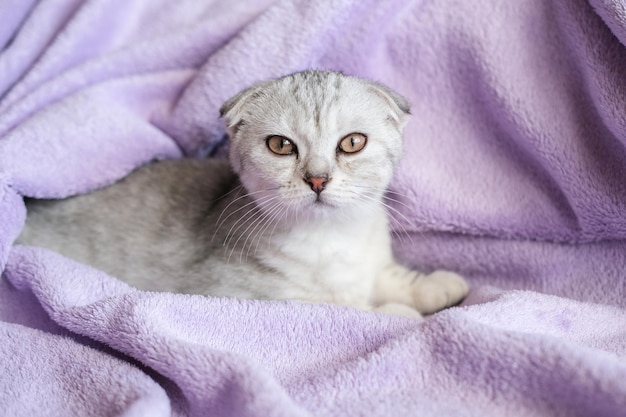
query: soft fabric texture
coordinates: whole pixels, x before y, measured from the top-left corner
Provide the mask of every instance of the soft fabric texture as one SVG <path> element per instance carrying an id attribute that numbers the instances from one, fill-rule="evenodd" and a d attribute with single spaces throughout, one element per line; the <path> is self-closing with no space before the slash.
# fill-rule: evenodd
<path id="1" fill-rule="evenodd" d="M 626 7 L 619 0 L 419 1 L 231 1 L 0 0 L 0 415 L 101 416 L 457 416 L 624 415 L 626 408 L 626 131 Z M 393 183 L 395 246 L 401 260 L 427 271 L 443 267 L 466 275 L 473 288 L 464 304 L 419 321 L 328 305 L 242 300 L 139 291 L 92 268 L 38 248 L 12 246 L 26 218 L 23 197 L 62 198 L 110 184 L 151 159 L 221 154 L 228 145 L 217 113 L 222 102 L 252 82 L 308 68 L 334 69 L 380 81 L 405 94 L 412 103 L 412 118 L 405 134 L 405 157 Z"/>

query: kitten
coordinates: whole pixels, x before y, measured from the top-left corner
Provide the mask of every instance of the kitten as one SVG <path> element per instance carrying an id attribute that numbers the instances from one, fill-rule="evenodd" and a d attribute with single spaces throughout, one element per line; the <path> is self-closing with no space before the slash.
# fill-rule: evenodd
<path id="1" fill-rule="evenodd" d="M 46 247 L 96 267 L 143 289 L 262 299 L 290 299 L 318 303 L 335 303 L 407 315 L 431 313 L 459 302 L 467 293 L 466 281 L 452 272 L 439 271 L 426 275 L 397 264 L 392 254 L 387 215 L 382 199 L 401 154 L 403 129 L 408 119 L 409 104 L 403 97 L 380 84 L 334 72 L 307 71 L 254 85 L 227 101 L 220 110 L 230 137 L 230 164 L 219 160 L 181 160 L 157 162 L 144 166 L 110 187 L 61 201 L 30 201 L 26 226 L 18 242 Z"/>

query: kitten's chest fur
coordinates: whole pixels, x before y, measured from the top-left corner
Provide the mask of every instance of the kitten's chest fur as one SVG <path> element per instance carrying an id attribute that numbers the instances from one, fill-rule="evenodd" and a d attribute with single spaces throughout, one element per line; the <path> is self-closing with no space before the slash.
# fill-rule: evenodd
<path id="1" fill-rule="evenodd" d="M 354 213 L 355 220 L 346 219 L 342 222 L 322 221 L 301 224 L 285 233 L 267 237 L 269 244 L 260 256 L 262 262 L 280 271 L 286 277 L 299 277 L 293 284 L 284 288 L 284 298 L 307 299 L 320 302 L 329 301 L 341 304 L 357 305 L 369 301 L 372 284 L 379 273 L 390 261 L 391 256 L 385 213 L 381 212 L 367 212 L 367 217 L 359 217 L 359 213 Z"/>

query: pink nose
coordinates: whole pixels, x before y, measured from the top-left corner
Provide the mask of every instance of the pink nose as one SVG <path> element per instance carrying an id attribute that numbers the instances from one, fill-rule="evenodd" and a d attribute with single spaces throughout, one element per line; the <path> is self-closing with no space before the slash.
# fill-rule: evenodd
<path id="1" fill-rule="evenodd" d="M 326 185 L 329 181 L 328 177 L 329 176 L 326 175 L 322 176 L 306 176 L 305 180 L 310 186 L 312 190 L 318 194 L 319 194 L 324 190 Z"/>

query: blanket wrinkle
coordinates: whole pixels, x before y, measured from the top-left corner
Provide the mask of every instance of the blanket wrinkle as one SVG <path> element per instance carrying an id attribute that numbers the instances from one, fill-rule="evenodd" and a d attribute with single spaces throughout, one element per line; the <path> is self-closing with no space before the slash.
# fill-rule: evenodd
<path id="1" fill-rule="evenodd" d="M 0 414 L 15 416 L 205 416 L 519 416 L 622 415 L 626 405 L 626 183 L 626 61 L 626 8 L 620 0 L 521 0 L 514 2 L 481 0 L 480 6 L 459 0 L 334 0 L 194 1 L 51 0 L 31 1 L 0 0 Z M 110 276 L 46 250 L 13 245 L 27 215 L 23 197 L 63 198 L 109 185 L 150 160 L 225 153 L 228 145 L 218 111 L 223 101 L 254 82 L 308 68 L 339 70 L 383 82 L 409 98 L 413 115 L 405 131 L 405 151 L 388 196 L 397 258 L 426 272 L 447 268 L 467 276 L 473 290 L 462 305 L 433 315 L 420 322 L 342 307 L 139 291 Z"/>
<path id="2" fill-rule="evenodd" d="M 603 20 L 607 26 L 622 45 L 626 45 L 626 7 L 623 3 L 598 0 L 591 0 L 590 3 L 594 10 Z"/>
<path id="3" fill-rule="evenodd" d="M 525 408 L 518 415 L 542 415 L 546 414 L 619 416 L 624 407 L 626 386 L 623 382 L 626 371 L 624 363 L 616 363 L 613 355 L 591 349 L 581 349 L 575 345 L 553 338 L 546 338 L 534 333 L 522 334 L 510 330 L 494 331 L 459 315 L 458 320 L 448 320 L 459 312 L 451 311 L 442 314 L 429 324 L 433 326 L 457 327 L 456 332 L 446 332 L 444 337 L 435 339 L 432 348 L 433 359 L 441 364 L 443 371 L 457 383 L 463 385 L 488 404 L 493 402 L 496 407 L 502 407 L 500 415 L 509 415 L 515 411 L 509 407 L 514 404 Z M 482 328 L 480 332 L 490 337 L 474 338 L 476 327 Z M 498 385 L 502 376 L 509 374 L 506 386 Z M 623 393 L 615 396 L 614 388 Z M 463 336 L 469 336 L 469 340 L 463 340 Z M 489 396 L 489 392 L 501 394 Z M 474 386 L 482 389 L 474 391 Z"/>
<path id="4" fill-rule="evenodd" d="M 470 152 L 448 152 L 448 146 L 435 145 L 442 140 L 439 136 L 426 134 L 417 136 L 428 141 L 425 146 L 435 148 L 436 162 L 444 162 L 444 166 L 432 167 L 434 161 L 415 155 L 405 160 L 427 164 L 418 172 L 431 177 L 432 181 L 421 180 L 419 185 L 439 185 L 438 177 L 444 178 L 453 189 L 458 201 L 454 201 L 452 206 L 434 206 L 435 201 L 451 197 L 438 195 L 440 188 L 434 189 L 427 199 L 433 207 L 428 214 L 435 217 L 461 205 L 481 201 L 472 195 L 464 196 L 465 190 L 485 190 L 492 194 L 477 209 L 482 210 L 489 209 L 484 220 L 461 231 L 472 233 L 481 230 L 490 235 L 504 227 L 515 227 L 511 236 L 523 238 L 540 238 L 548 240 L 566 239 L 571 242 L 584 242 L 601 240 L 609 233 L 611 238 L 623 238 L 622 216 L 598 216 L 597 211 L 589 212 L 589 206 L 601 210 L 623 201 L 600 201 L 608 196 L 621 199 L 624 194 L 622 182 L 616 181 L 624 166 L 616 162 L 622 159 L 610 146 L 610 141 L 596 141 L 582 140 L 581 133 L 586 137 L 604 133 L 594 129 L 595 119 L 586 132 L 580 132 L 579 113 L 590 105 L 581 93 L 587 93 L 577 82 L 576 68 L 579 62 L 585 63 L 590 59 L 587 55 L 578 56 L 571 66 L 569 54 L 578 52 L 578 47 L 558 49 L 549 43 L 543 48 L 521 48 L 514 59 L 493 60 L 504 56 L 500 46 L 507 37 L 513 45 L 522 45 L 529 40 L 523 31 L 508 31 L 494 36 L 500 43 L 482 41 L 479 50 L 466 39 L 450 46 L 443 41 L 435 56 L 422 55 L 422 71 L 430 71 L 422 77 L 429 79 L 456 70 L 450 77 L 451 87 L 443 97 L 431 97 L 429 89 L 420 88 L 424 94 L 413 101 L 416 112 L 431 121 L 434 117 L 431 113 L 446 114 L 447 120 L 456 120 L 449 127 L 459 133 L 455 145 Z M 559 214 L 549 212 L 551 206 L 544 195 L 537 195 L 538 186 L 520 188 L 529 176 L 528 172 L 504 168 L 507 161 L 491 148 L 480 147 L 494 132 L 484 131 L 485 126 L 475 113 L 474 93 L 458 98 L 458 92 L 478 87 L 472 73 L 467 73 L 467 66 L 460 51 L 467 50 L 482 63 L 489 76 L 490 89 L 496 88 L 501 99 L 498 108 L 508 102 L 513 110 L 510 117 L 514 117 L 522 124 L 514 138 L 526 130 L 532 134 L 528 140 L 521 138 L 520 142 L 537 148 L 541 164 L 558 179 L 558 185 L 568 197 L 569 204 L 575 207 L 583 226 L 580 233 L 565 229 L 558 223 L 550 225 Z M 546 25 L 546 36 L 553 36 L 555 30 L 552 20 L 538 19 L 534 8 L 535 16 L 527 12 L 522 20 L 536 29 L 543 29 L 541 24 Z M 503 166 L 496 172 L 476 176 L 475 180 L 461 171 L 469 164 L 468 157 L 475 158 L 474 163 L 482 168 L 476 173 L 486 173 L 492 168 Z M 518 201 L 519 214 L 513 219 L 507 219 L 507 225 L 494 223 L 494 211 L 498 219 L 511 211 L 510 203 L 513 199 Z M 575 26 L 556 30 L 555 39 L 569 39 L 570 32 L 574 33 L 579 29 Z M 481 213 L 476 210 L 458 210 L 470 217 L 475 223 Z M 571 144 L 594 145 L 598 150 L 582 148 L 578 151 L 571 152 Z M 615 219 L 610 230 L 595 219 Z M 601 32 L 597 35 L 608 43 L 615 43 L 607 33 Z M 558 9 L 546 11 L 557 15 L 557 21 L 567 12 Z M 595 175 L 577 175 L 590 169 L 602 171 Z M 467 143 L 475 135 L 468 132 L 476 129 L 476 145 Z M 463 106 L 458 105 L 450 99 L 462 99 Z M 599 26 L 598 20 L 590 19 L 590 25 Z M 523 72 L 530 64 L 536 70 Z M 526 214 L 527 221 L 522 222 L 521 213 Z M 620 84 L 612 75 L 612 84 Z M 443 109 L 437 109 L 438 102 L 442 102 Z M 498 26 L 485 26 L 495 31 Z M 500 84 L 499 79 L 507 80 L 506 84 Z M 520 68 L 511 74 L 510 68 Z M 591 77 L 600 78 L 604 74 L 598 74 Z M 536 100 L 541 91 L 542 100 Z M 577 16 L 586 15 L 578 10 Z M 503 174 L 512 176 L 510 181 Z M 468 153 L 479 149 L 480 153 Z M 519 218 L 520 224 L 512 223 Z M 539 141 L 532 137 L 545 138 Z M 611 214 L 624 213 L 618 210 Z M 423 100 L 425 107 L 419 106 Z"/>
<path id="5" fill-rule="evenodd" d="M 411 248 L 396 243 L 394 247 L 399 258 L 409 265 L 417 266 L 426 272 L 434 270 L 444 265 L 454 270 L 464 270 L 478 289 L 487 284 L 506 290 L 521 289 L 531 289 L 542 293 L 561 296 L 584 302 L 612 305 L 626 309 L 626 282 L 623 270 L 618 266 L 626 263 L 626 243 L 620 240 L 581 245 L 565 245 L 538 241 L 506 239 L 437 233 L 422 233 L 413 237 Z M 416 261 L 415 252 L 423 255 Z M 442 251 L 441 247 L 446 247 L 447 251 Z"/>
<path id="6" fill-rule="evenodd" d="M 46 51 L 48 46 L 52 43 L 65 24 L 76 12 L 81 2 L 77 0 L 65 0 L 62 8 L 52 2 L 41 2 L 37 3 L 26 1 L 21 2 L 17 1 L 6 0 L 0 5 L 3 9 L 2 16 L 7 16 L 7 25 L 2 26 L 7 29 L 2 55 L 0 59 L 0 72 L 4 75 L 0 81 L 0 97 L 6 100 L 12 87 L 21 88 L 18 81 L 28 76 L 27 72 Z M 2 109 L 5 103 L 0 103 Z"/>
<path id="7" fill-rule="evenodd" d="M 12 1 L 5 1 L 0 4 L 0 13 L 4 16 L 9 16 L 6 20 L 6 24 L 0 28 L 0 49 L 5 50 L 9 44 L 13 42 L 13 36 L 15 32 L 23 23 L 32 7 L 34 1 L 32 0 L 30 2 L 26 1 L 22 2 L 18 0 L 14 0 Z"/>
<path id="8" fill-rule="evenodd" d="M 63 282 L 63 271 L 47 270 L 39 271 L 39 281 L 33 283 L 32 290 L 52 319 L 67 329 L 100 342 L 130 356 L 176 383 L 176 389 L 180 389 L 192 415 L 204 415 L 229 411 L 230 415 L 251 416 L 248 406 L 256 413 L 262 413 L 267 406 L 263 403 L 277 401 L 274 387 L 268 401 L 263 401 L 263 384 L 275 385 L 270 378 L 255 379 L 255 366 L 248 370 L 244 358 L 227 354 L 215 355 L 212 351 L 197 343 L 190 344 L 184 339 L 172 338 L 167 331 L 162 335 L 163 327 L 154 328 L 146 320 L 154 310 L 142 308 L 140 300 L 132 296 L 137 292 L 126 285 L 95 270 L 81 274 L 70 274 L 76 277 L 90 278 L 94 290 L 81 293 L 75 292 L 78 287 L 75 282 Z M 5 274 L 9 281 L 16 275 L 22 275 L 24 269 L 37 269 L 37 264 L 29 263 L 18 250 L 13 264 L 7 267 Z M 25 252 L 45 252 L 39 255 L 55 257 L 59 255 L 40 250 L 30 250 L 26 248 Z M 41 291 L 47 284 L 56 287 L 56 291 Z M 104 298 L 98 300 L 86 298 L 90 294 L 97 294 Z M 268 415 L 298 415 L 277 413 L 268 411 Z M 200 370 L 208 367 L 212 371 L 207 374 Z M 284 409 L 287 405 L 281 403 L 277 410 Z M 54 279 L 47 283 L 42 278 Z M 246 396 L 245 401 L 240 400 L 241 395 Z M 92 269 L 84 266 L 85 271 Z M 22 270 L 14 271 L 14 267 Z"/>
<path id="9" fill-rule="evenodd" d="M 173 133 L 188 154 L 192 154 L 218 140 L 224 131 L 221 121 L 216 118 L 207 118 L 205 108 L 219 109 L 222 103 L 245 87 L 260 81 L 300 70 L 319 67 L 326 61 L 326 69 L 351 71 L 357 75 L 367 75 L 362 65 L 350 67 L 339 66 L 341 50 L 329 50 L 328 45 L 344 46 L 352 55 L 360 44 L 370 48 L 372 44 L 362 40 L 355 44 L 354 38 L 367 33 L 367 38 L 374 39 L 383 32 L 383 25 L 390 26 L 395 23 L 395 19 L 381 20 L 374 26 L 362 21 L 391 14 L 400 2 L 367 3 L 339 0 L 328 0 L 324 2 L 304 2 L 280 1 L 270 7 L 247 27 L 224 48 L 219 50 L 207 60 L 204 69 L 214 68 L 229 69 L 228 71 L 201 71 L 185 92 L 174 111 L 175 120 L 181 122 Z M 294 31 L 277 31 L 275 27 L 287 27 L 298 21 L 298 29 Z M 280 56 L 278 60 L 263 59 L 268 53 Z M 233 57 L 242 62 L 242 67 L 232 65 Z M 358 54 L 353 61 L 363 64 Z M 197 106 L 200 99 L 206 107 Z M 255 48 L 247 48 L 250 43 Z M 352 33 L 346 38 L 345 33 Z"/>
<path id="10" fill-rule="evenodd" d="M 112 40 L 90 55 L 83 53 L 69 55 L 76 61 L 65 70 L 56 67 L 67 63 L 63 58 L 66 50 L 75 50 L 75 46 L 67 43 L 80 36 L 72 36 L 73 30 L 91 33 L 90 23 L 101 15 L 89 4 L 100 3 L 105 7 L 118 8 L 114 2 L 96 0 L 84 4 L 87 11 L 81 14 L 86 20 L 81 30 L 73 28 L 58 41 L 51 44 L 49 48 L 60 48 L 59 52 L 41 57 L 27 73 L 29 78 L 17 84 L 0 103 L 0 111 L 7 112 L 0 120 L 0 133 L 8 131 L 24 120 L 46 106 L 91 85 L 104 82 L 111 79 L 144 73 L 180 69 L 197 68 L 216 50 L 237 33 L 258 11 L 257 7 L 263 7 L 263 1 L 254 8 L 238 6 L 232 10 L 233 16 L 229 19 L 220 19 L 221 12 L 189 25 L 189 20 L 195 21 L 194 15 L 178 16 L 180 20 L 157 19 L 164 25 L 157 37 L 144 39 L 142 28 L 137 26 L 132 34 L 140 39 L 123 39 L 126 44 L 117 46 Z M 127 14 L 128 24 L 140 24 L 142 20 Z M 9 55 L 7 66 L 13 66 L 19 63 L 14 62 Z M 102 31 L 95 34 L 109 33 L 112 38 L 118 33 Z M 146 2 L 136 2 L 140 6 Z M 91 45 L 86 50 L 93 50 Z"/>
<path id="11" fill-rule="evenodd" d="M 47 405 L 48 415 L 133 416 L 168 416 L 169 400 L 162 388 L 132 365 L 111 357 L 105 357 L 96 351 L 77 344 L 70 339 L 13 324 L 0 323 L 0 334 L 3 342 L 0 346 L 0 369 L 3 375 L 12 376 L 0 379 L 0 390 L 5 393 L 9 390 L 20 402 L 0 402 L 0 414 L 5 415 L 41 415 L 42 411 L 39 398 L 42 392 L 51 391 L 61 395 L 50 396 Z M 86 391 L 81 385 L 88 382 L 92 388 Z M 24 353 L 29 353 L 30 361 L 19 360 L 28 356 Z M 56 355 L 47 355 L 48 351 L 54 351 Z M 33 373 L 39 375 L 37 379 L 32 378 Z"/>
<path id="12" fill-rule="evenodd" d="M 153 118 L 157 120 L 167 113 L 167 105 L 178 93 L 181 83 L 185 83 L 191 75 L 189 71 L 177 71 L 132 77 L 106 83 L 84 90 L 65 99 L 60 103 L 52 105 L 21 125 L 6 136 L 5 151 L 0 158 L 0 165 L 6 161 L 8 166 L 24 152 L 25 143 L 30 144 L 26 148 L 33 164 L 12 168 L 21 171 L 12 173 L 12 186 L 23 195 L 40 198 L 61 198 L 84 192 L 112 183 L 127 174 L 139 165 L 156 158 L 171 158 L 180 156 L 180 151 L 176 144 L 155 125 L 145 122 Z M 70 119 L 64 125 L 42 130 L 39 126 L 49 124 L 48 120 L 56 118 L 61 114 Z M 47 193 L 42 193 L 39 182 L 52 176 L 56 179 L 57 189 L 49 185 Z M 67 187 L 68 178 L 90 170 L 92 174 L 84 176 L 72 187 Z M 132 99 L 117 100 L 111 97 L 122 91 L 133 92 Z M 108 122 L 107 130 L 95 129 L 92 121 L 96 120 L 100 123 Z M 45 144 L 52 145 L 50 152 L 43 153 L 38 150 Z M 97 149 L 92 149 L 92 139 L 103 141 Z M 111 166 L 110 159 L 118 159 L 121 163 Z M 58 161 L 65 161 L 64 165 L 60 167 Z"/>
<path id="13" fill-rule="evenodd" d="M 612 321 L 620 321 L 626 318 L 626 312 L 620 308 L 600 304 L 584 303 L 561 297 L 540 295 L 530 291 L 513 291 L 505 292 L 492 288 L 479 295 L 473 294 L 465 303 L 467 316 L 483 324 L 503 329 L 514 327 L 516 331 L 549 336 L 590 348 L 597 349 L 622 357 L 626 356 L 626 333 L 619 331 Z M 484 314 L 486 307 L 496 314 L 488 316 Z M 544 303 L 552 298 L 553 303 Z M 490 301 L 486 304 L 485 296 Z M 471 301 L 475 299 L 484 301 Z"/>

